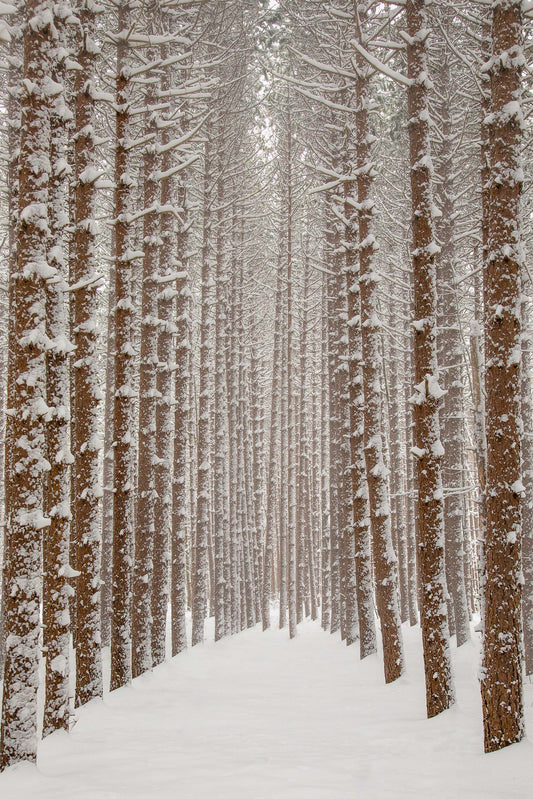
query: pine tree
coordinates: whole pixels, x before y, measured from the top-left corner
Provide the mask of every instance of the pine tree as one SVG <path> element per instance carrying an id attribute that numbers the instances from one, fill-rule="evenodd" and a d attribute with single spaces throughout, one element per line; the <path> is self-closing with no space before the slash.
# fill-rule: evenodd
<path id="1" fill-rule="evenodd" d="M 418 495 L 417 501 L 419 560 L 422 605 L 421 616 L 426 683 L 426 701 L 429 718 L 448 708 L 454 700 L 447 627 L 447 618 L 444 591 L 443 510 L 441 463 L 443 451 L 439 433 L 439 402 L 443 392 L 438 383 L 436 337 L 436 290 L 435 257 L 439 250 L 435 240 L 433 199 L 432 195 L 428 100 L 429 82 L 427 47 L 428 23 L 425 0 L 406 0 L 408 76 L 411 82 L 408 91 L 408 106 L 411 173 L 414 305 L 415 319 L 413 323 L 415 367 L 414 422 L 414 445 L 412 452 L 416 460 Z"/>
<path id="2" fill-rule="evenodd" d="M 101 489 L 98 482 L 100 439 L 99 433 L 100 399 L 100 382 L 97 356 L 98 330 L 96 315 L 98 304 L 97 287 L 99 279 L 96 262 L 96 185 L 99 174 L 95 149 L 95 78 L 98 49 L 96 41 L 96 10 L 93 3 L 83 1 L 77 9 L 80 25 L 80 39 L 76 59 L 81 68 L 76 71 L 75 90 L 75 135 L 74 139 L 75 181 L 74 195 L 75 219 L 71 265 L 75 289 L 71 294 L 73 325 L 72 340 L 77 349 L 73 365 L 74 393 L 72 439 L 75 492 L 73 496 L 73 523 L 76 533 L 76 547 L 70 546 L 76 560 L 74 566 L 81 573 L 76 580 L 76 635 L 76 706 L 102 695 L 100 591 L 100 531 L 99 518 Z M 76 413 L 76 408 L 83 408 L 83 413 Z"/>
<path id="3" fill-rule="evenodd" d="M 521 619 L 521 518 L 520 497 L 523 491 L 520 472 L 520 284 L 523 256 L 520 241 L 520 198 L 522 179 L 520 164 L 523 117 L 521 106 L 521 68 L 523 64 L 521 3 L 516 0 L 501 0 L 493 4 L 491 57 L 485 66 L 491 77 L 491 101 L 489 121 L 489 152 L 487 246 L 484 280 L 485 310 L 487 479 L 486 498 L 486 543 L 485 622 L 483 640 L 483 672 L 481 682 L 485 752 L 495 751 L 522 739 L 524 735 L 522 692 L 523 649 Z"/>
<path id="4" fill-rule="evenodd" d="M 51 76 L 55 30 L 52 4 L 46 0 L 26 2 L 23 43 L 24 49 L 23 78 L 33 90 L 22 95 L 19 188 L 19 215 L 17 231 L 17 266 L 10 295 L 10 311 L 13 321 L 13 348 L 10 352 L 8 370 L 18 378 L 10 382 L 7 412 L 13 414 L 11 467 L 6 474 L 6 490 L 10 515 L 6 522 L 7 565 L 5 601 L 6 605 L 6 655 L 4 669 L 0 747 L 0 769 L 24 760 L 35 761 L 37 744 L 37 699 L 40 633 L 42 532 L 51 521 L 43 515 L 43 478 L 50 466 L 46 458 L 44 421 L 47 410 L 45 390 L 45 354 L 48 344 L 45 327 L 45 282 L 56 271 L 47 264 L 49 224 L 47 203 L 50 168 L 50 98 L 58 88 Z"/>

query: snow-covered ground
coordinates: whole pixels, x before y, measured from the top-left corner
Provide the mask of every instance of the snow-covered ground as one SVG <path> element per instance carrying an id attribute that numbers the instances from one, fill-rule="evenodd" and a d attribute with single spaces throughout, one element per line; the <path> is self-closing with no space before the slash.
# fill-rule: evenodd
<path id="1" fill-rule="evenodd" d="M 177 657 L 127 687 L 83 708 L 71 734 L 56 733 L 41 744 L 37 768 L 24 763 L 0 775 L 1 799 L 298 799 L 509 799 L 533 797 L 533 751 L 529 740 L 487 756 L 483 754 L 480 700 L 477 681 L 478 653 L 475 643 L 453 651 L 458 700 L 454 709 L 430 721 L 426 720 L 419 628 L 404 627 L 408 673 L 395 684 L 384 686 L 381 661 L 377 656 L 360 663 L 358 645 L 347 649 L 337 637 L 324 633 L 316 623 L 305 623 L 294 642 L 276 628 L 264 634 L 257 628 L 216 644 L 209 642 Z M 525 686 L 529 729 L 533 729 L 533 686 Z"/>

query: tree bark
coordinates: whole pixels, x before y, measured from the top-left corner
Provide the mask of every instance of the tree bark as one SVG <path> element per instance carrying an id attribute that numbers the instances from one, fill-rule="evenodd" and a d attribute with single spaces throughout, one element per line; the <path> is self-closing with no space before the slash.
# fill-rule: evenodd
<path id="1" fill-rule="evenodd" d="M 443 497 L 441 470 L 442 447 L 439 428 L 439 404 L 442 393 L 438 383 L 436 337 L 436 291 L 435 256 L 439 249 L 435 241 L 428 106 L 429 81 L 427 47 L 428 24 L 425 0 L 406 0 L 408 74 L 412 83 L 408 91 L 408 101 L 411 179 L 414 303 L 415 394 L 412 399 L 414 407 L 414 445 L 412 452 L 416 459 L 418 492 L 417 510 L 419 530 L 419 566 L 421 586 L 421 618 L 426 684 L 426 701 L 428 717 L 434 716 L 453 705 L 454 698 L 448 637 L 446 605 L 444 592 Z"/>
<path id="2" fill-rule="evenodd" d="M 522 27 L 521 3 L 517 0 L 501 0 L 493 4 L 491 58 L 486 66 L 491 77 L 491 104 L 489 120 L 488 244 L 485 271 L 486 434 L 487 442 L 486 543 L 485 625 L 483 641 L 483 671 L 481 683 L 485 752 L 494 751 L 521 740 L 524 735 L 522 692 L 523 649 L 522 640 L 521 509 L 520 430 L 520 282 L 523 257 L 520 241 L 521 150 L 523 118 L 521 107 Z"/>

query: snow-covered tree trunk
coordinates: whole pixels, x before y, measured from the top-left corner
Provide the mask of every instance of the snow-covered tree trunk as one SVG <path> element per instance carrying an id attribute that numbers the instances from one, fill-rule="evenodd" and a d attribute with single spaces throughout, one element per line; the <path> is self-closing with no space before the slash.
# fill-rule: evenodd
<path id="1" fill-rule="evenodd" d="M 101 634 L 102 647 L 109 646 L 111 638 L 111 599 L 112 567 L 113 527 L 113 475 L 114 471 L 113 420 L 115 335 L 114 313 L 115 309 L 114 282 L 114 264 L 111 262 L 109 270 L 107 333 L 106 335 L 106 367 L 104 423 L 102 509 L 101 564 Z"/>
<path id="2" fill-rule="evenodd" d="M 67 338 L 67 311 L 65 299 L 66 279 L 68 275 L 66 229 L 68 224 L 69 192 L 69 171 L 67 163 L 67 144 L 68 122 L 73 118 L 65 97 L 66 19 L 73 13 L 66 3 L 55 7 L 55 22 L 56 34 L 51 77 L 57 85 L 57 92 L 52 100 L 50 119 L 50 173 L 48 202 L 50 223 L 50 235 L 48 257 L 50 267 L 56 270 L 56 276 L 47 282 L 46 295 L 47 334 L 49 341 L 46 357 L 47 404 L 49 409 L 46 428 L 47 459 L 50 465 L 45 491 L 46 515 L 50 517 L 50 525 L 43 537 L 43 643 L 46 661 L 43 737 L 60 728 L 68 729 L 70 718 L 69 696 L 70 692 L 69 653 L 70 640 L 69 619 L 69 587 L 67 579 L 71 575 L 69 560 L 70 498 L 69 374 L 69 356 L 73 348 Z"/>
<path id="3" fill-rule="evenodd" d="M 158 322 L 157 353 L 158 364 L 156 389 L 157 393 L 156 417 L 155 528 L 153 555 L 152 612 L 152 633 L 151 637 L 152 667 L 164 662 L 166 651 L 166 627 L 169 596 L 170 562 L 170 540 L 172 525 L 172 474 L 174 454 L 174 393 L 175 301 L 177 294 L 176 281 L 179 273 L 176 208 L 178 192 L 178 173 L 174 172 L 176 157 L 172 144 L 176 130 L 166 118 L 161 131 L 161 181 L 160 208 L 161 216 L 157 311 Z M 163 98 L 171 93 L 174 83 L 172 67 L 164 69 L 161 85 Z M 160 54 L 163 64 L 170 54 L 169 46 L 163 44 Z M 164 36 L 171 40 L 173 32 L 166 30 Z M 172 121 L 172 109 L 167 113 Z"/>
<path id="4" fill-rule="evenodd" d="M 289 95 L 287 104 L 286 187 L 287 192 L 286 203 L 286 261 L 287 265 L 286 288 L 287 318 L 287 439 L 288 468 L 287 477 L 288 482 L 287 515 L 288 559 L 288 594 L 289 632 L 290 638 L 295 638 L 297 630 L 297 610 L 296 605 L 297 593 L 296 498 L 296 442 L 294 380 L 294 314 L 292 293 L 293 289 L 293 138 L 292 121 Z"/>
<path id="5" fill-rule="evenodd" d="M 278 265 L 276 285 L 273 354 L 269 448 L 265 546 L 264 551 L 263 588 L 262 601 L 262 618 L 263 630 L 270 628 L 270 610 L 272 575 L 274 568 L 274 554 L 277 538 L 276 500 L 279 471 L 279 462 L 277 456 L 279 446 L 280 424 L 281 361 L 282 331 L 282 324 L 283 280 L 280 266 Z"/>
<path id="6" fill-rule="evenodd" d="M 429 31 L 425 0 L 406 0 L 408 76 L 411 82 L 408 94 L 409 136 L 410 144 L 414 304 L 415 393 L 413 398 L 414 412 L 414 446 L 411 451 L 416 459 L 418 495 L 417 501 L 419 560 L 422 605 L 421 618 L 426 682 L 427 716 L 431 717 L 450 707 L 454 700 L 448 637 L 444 573 L 443 498 L 441 471 L 442 447 L 439 428 L 439 403 L 443 392 L 438 385 L 436 337 L 436 290 L 435 257 L 439 249 L 435 241 L 428 101 L 430 82 L 428 71 L 427 42 Z"/>
<path id="7" fill-rule="evenodd" d="M 279 628 L 284 628 L 287 624 L 288 600 L 288 464 L 288 410 L 286 340 L 287 331 L 286 300 L 284 295 L 282 308 L 281 387 L 280 410 L 280 453 L 279 492 L 280 496 L 279 507 L 279 556 L 278 561 L 279 583 Z M 285 243 L 281 235 L 280 244 L 280 260 L 282 265 Z M 286 280 L 286 270 L 281 266 L 284 283 Z"/>
<path id="8" fill-rule="evenodd" d="M 210 372 L 212 367 L 211 326 L 211 223 L 210 216 L 212 204 L 209 193 L 211 189 L 212 170 L 210 146 L 209 141 L 206 145 L 204 175 L 204 209 L 201 278 L 202 291 L 201 302 L 199 400 L 199 410 L 197 436 L 197 508 L 193 587 L 192 624 L 192 646 L 204 641 L 204 623 L 207 607 L 207 586 L 208 570 L 207 553 L 210 522 L 210 476 L 211 472 L 210 433 Z M 238 390 L 236 385 L 231 387 L 234 391 Z"/>
<path id="9" fill-rule="evenodd" d="M 525 673 L 530 676 L 533 672 L 533 403 L 532 399 L 533 339 L 531 324 L 530 296 L 524 296 L 522 300 L 522 368 L 521 391 L 521 411 L 523 423 L 522 442 L 522 480 L 524 488 L 524 497 L 522 511 L 522 567 L 524 576 L 522 613 L 524 636 Z M 531 290 L 530 282 L 524 274 L 523 283 Z"/>
<path id="10" fill-rule="evenodd" d="M 151 636 L 151 604 L 156 494 L 155 490 L 157 382 L 158 356 L 157 348 L 158 318 L 157 296 L 160 240 L 160 222 L 159 209 L 160 189 L 157 172 L 160 166 L 158 151 L 158 116 L 154 109 L 158 103 L 158 85 L 151 76 L 145 97 L 146 108 L 144 134 L 152 139 L 143 148 L 143 200 L 144 206 L 140 348 L 138 422 L 137 502 L 135 526 L 132 619 L 132 676 L 136 677 L 152 668 Z M 155 24 L 159 10 L 157 3 L 151 3 L 147 9 L 151 35 L 159 33 L 161 28 Z M 147 49 L 146 57 L 149 63 L 157 58 L 157 47 Z"/>
<path id="11" fill-rule="evenodd" d="M 13 304 L 14 277 L 17 267 L 18 184 L 20 137 L 21 111 L 20 95 L 22 74 L 21 39 L 23 34 L 22 11 L 20 7 L 15 17 L 11 17 L 9 56 L 7 75 L 7 87 L 8 97 L 7 101 L 8 131 L 7 198 L 9 225 L 9 285 L 8 308 Z M 4 484 L 4 499 L 2 565 L 2 578 L 0 608 L 0 673 L 3 673 L 5 657 L 6 623 L 6 606 L 8 543 L 6 521 L 10 516 L 10 494 L 5 489 L 10 480 L 9 474 L 14 462 L 12 450 L 14 417 L 6 414 L 5 425 L 4 463 L 2 472 Z M 7 389 L 6 396 L 12 396 L 13 388 L 12 384 L 16 374 L 14 359 L 7 357 Z M 9 314 L 7 339 L 8 353 L 14 350 L 14 315 Z"/>
<path id="12" fill-rule="evenodd" d="M 249 382 L 251 417 L 253 510 L 255 574 L 255 592 L 256 608 L 255 612 L 256 622 L 262 618 L 262 594 L 264 563 L 263 557 L 264 543 L 264 513 L 263 508 L 265 479 L 264 478 L 265 453 L 264 406 L 264 397 L 262 388 L 260 384 L 261 378 L 262 365 L 256 351 L 256 342 L 252 341 L 250 349 L 250 365 Z"/>
<path id="13" fill-rule="evenodd" d="M 99 594 L 100 590 L 100 522 L 101 488 L 99 484 L 100 416 L 100 372 L 97 360 L 98 328 L 96 317 L 98 306 L 97 283 L 99 278 L 95 255 L 97 227 L 96 216 L 96 183 L 98 175 L 95 147 L 95 78 L 98 49 L 96 38 L 96 11 L 93 3 L 85 0 L 76 8 L 80 23 L 80 42 L 76 60 L 80 67 L 76 72 L 75 90 L 75 223 L 71 267 L 76 289 L 73 293 L 73 322 L 72 339 L 77 351 L 72 365 L 74 374 L 74 423 L 72 427 L 73 469 L 76 492 L 73 496 L 73 521 L 76 532 L 75 567 L 80 573 L 76 581 L 76 705 L 81 705 L 102 694 L 101 625 Z M 76 413 L 76 408 L 83 408 L 83 412 Z"/>
<path id="14" fill-rule="evenodd" d="M 190 386 L 192 382 L 191 361 L 190 299 L 188 249 L 190 220 L 187 190 L 183 175 L 178 186 L 177 201 L 180 211 L 180 224 L 177 235 L 177 252 L 176 307 L 175 312 L 176 340 L 175 357 L 176 363 L 175 386 L 174 441 L 174 454 L 171 551 L 171 635 L 173 656 L 187 648 L 187 638 L 185 625 L 186 605 L 186 542 L 187 530 L 191 528 L 190 509 L 187 496 L 187 481 L 189 400 Z M 182 127 L 185 134 L 186 126 L 185 122 Z"/>
<path id="15" fill-rule="evenodd" d="M 37 690 L 39 682 L 42 532 L 51 521 L 43 515 L 43 477 L 50 465 L 46 459 L 44 419 L 47 411 L 45 392 L 45 354 L 48 344 L 45 326 L 45 281 L 55 273 L 47 263 L 49 224 L 47 209 L 50 162 L 49 154 L 50 138 L 49 103 L 57 87 L 51 76 L 51 58 L 55 32 L 52 4 L 46 0 L 27 0 L 25 10 L 23 79 L 31 90 L 22 94 L 19 188 L 19 217 L 17 231 L 17 266 L 10 295 L 10 313 L 13 319 L 13 335 L 8 368 L 13 377 L 8 398 L 8 412 L 13 418 L 11 450 L 12 466 L 6 473 L 6 491 L 10 515 L 6 522 L 7 566 L 5 602 L 6 608 L 6 654 L 4 668 L 0 746 L 0 770 L 23 760 L 35 762 L 37 745 Z"/>
<path id="16" fill-rule="evenodd" d="M 226 487 L 228 450 L 227 437 L 227 395 L 225 341 L 226 337 L 227 305 L 227 278 L 224 261 L 224 178 L 222 172 L 222 154 L 219 152 L 219 169 L 217 191 L 216 275 L 215 324 L 215 391 L 214 414 L 214 525 L 215 641 L 225 636 L 225 613 L 229 611 L 225 604 L 224 547 L 226 538 L 229 534 L 229 512 Z M 225 129 L 221 126 L 218 132 L 221 139 L 218 143 L 221 148 Z"/>
<path id="17" fill-rule="evenodd" d="M 309 599 L 311 616 L 314 620 L 317 616 L 317 607 L 312 530 L 311 522 L 312 504 L 311 479 L 311 444 L 309 440 L 309 426 L 307 400 L 309 363 L 308 354 L 308 316 L 310 275 L 309 252 L 309 242 L 307 242 L 304 263 L 301 329 L 300 336 L 300 389 L 299 400 L 300 412 L 299 431 L 298 504 L 297 523 L 300 557 L 300 595 L 304 594 L 306 582 L 309 586 Z"/>
<path id="18" fill-rule="evenodd" d="M 388 476 L 383 449 L 381 394 L 380 326 L 377 304 L 376 240 L 372 230 L 374 204 L 371 194 L 375 171 L 372 161 L 371 147 L 374 140 L 370 128 L 368 113 L 368 66 L 358 57 L 358 102 L 356 112 L 357 191 L 359 233 L 359 283 L 360 287 L 362 366 L 364 405 L 364 448 L 369 501 L 370 523 L 376 584 L 376 603 L 381 624 L 385 678 L 388 683 L 398 678 L 403 672 L 403 648 L 397 591 L 398 585 L 397 562 L 392 543 Z M 360 18 L 359 31 L 361 42 L 366 45 L 365 36 Z"/>
<path id="19" fill-rule="evenodd" d="M 358 247 L 358 220 L 351 201 L 353 189 L 346 181 L 345 188 L 345 217 L 348 222 L 346 233 L 346 251 L 347 267 L 346 272 L 348 311 L 347 329 L 349 352 L 349 379 L 350 437 L 354 548 L 357 595 L 357 606 L 360 642 L 360 655 L 362 659 L 377 651 L 374 611 L 374 597 L 371 565 L 370 534 L 368 507 L 368 491 L 367 487 L 364 454 L 364 398 L 363 393 L 360 315 L 360 293 L 358 275 L 359 270 Z M 362 99 L 358 96 L 357 103 Z"/>
<path id="20" fill-rule="evenodd" d="M 131 5 L 127 2 L 119 7 L 117 36 L 116 113 L 115 187 L 115 354 L 114 434 L 113 575 L 111 634 L 111 691 L 121 687 L 131 679 L 131 634 L 134 534 L 134 507 L 135 407 L 133 329 L 134 320 L 133 283 L 134 262 L 139 255 L 134 246 L 135 229 L 131 219 L 134 208 L 133 202 L 134 166 L 131 148 L 132 139 L 131 120 L 132 83 L 130 74 L 132 66 L 131 43 L 127 34 L 133 19 Z"/>
<path id="21" fill-rule="evenodd" d="M 321 389 L 320 406 L 321 414 L 320 418 L 321 436 L 321 494 L 322 512 L 321 527 L 321 625 L 324 630 L 329 629 L 331 618 L 331 585 L 330 552 L 331 543 L 329 475 L 330 447 L 329 435 L 330 385 L 328 378 L 328 332 L 327 309 L 327 277 L 323 273 L 322 280 L 321 313 Z"/>
<path id="22" fill-rule="evenodd" d="M 481 682 L 485 752 L 497 750 L 522 739 L 524 735 L 522 692 L 523 647 L 522 641 L 521 501 L 522 492 L 520 453 L 521 416 L 520 411 L 520 285 L 523 256 L 520 234 L 521 152 L 523 128 L 521 69 L 524 62 L 521 1 L 517 0 L 500 0 L 493 3 L 491 58 L 485 66 L 491 77 L 491 103 L 489 121 L 488 236 L 484 286 L 485 290 L 486 422 L 487 451 L 485 623 L 483 641 L 483 670 Z"/>
<path id="23" fill-rule="evenodd" d="M 341 262 L 338 247 L 340 243 L 338 233 L 335 229 L 336 223 L 333 215 L 330 211 L 327 231 L 328 251 L 327 306 L 326 312 L 328 323 L 328 365 L 329 399 L 329 455 L 330 559 L 330 631 L 333 633 L 340 629 L 340 577 L 339 563 L 340 513 L 342 475 L 340 445 L 342 418 L 341 411 L 341 394 L 338 368 L 339 364 L 339 354 L 340 322 L 338 309 L 339 286 L 341 270 Z"/>
<path id="24" fill-rule="evenodd" d="M 464 432 L 462 390 L 462 345 L 455 278 L 456 245 L 455 240 L 456 208 L 454 200 L 454 158 L 456 147 L 456 137 L 450 101 L 452 83 L 450 57 L 448 53 L 442 51 L 439 78 L 441 133 L 442 139 L 440 153 L 440 209 L 442 216 L 438 231 L 441 249 L 437 262 L 437 288 L 439 299 L 438 362 L 445 375 L 444 387 L 446 391 L 442 407 L 441 423 L 444 452 L 442 464 L 443 486 L 445 491 L 444 515 L 446 579 L 453 619 L 450 631 L 455 630 L 457 646 L 464 644 L 470 637 L 464 571 L 464 548 L 462 518 L 462 476 L 464 471 L 463 442 Z"/>
<path id="25" fill-rule="evenodd" d="M 405 512 L 407 531 L 407 560 L 409 603 L 409 616 L 410 626 L 415 626 L 418 622 L 418 612 L 419 606 L 418 599 L 417 526 L 415 506 L 415 479 L 413 458 L 411 454 L 413 426 L 413 407 L 410 401 L 411 391 L 410 377 L 413 373 L 412 364 L 412 351 L 407 350 L 403 364 L 405 373 L 409 378 L 404 380 L 403 393 L 403 400 L 406 423 L 405 452 L 406 475 Z"/>
<path id="26" fill-rule="evenodd" d="M 231 634 L 237 633 L 241 628 L 240 589 L 241 580 L 240 559 L 240 541 L 238 523 L 238 428 L 239 382 L 238 338 L 236 319 L 236 298 L 238 282 L 237 241 L 237 210 L 233 202 L 232 215 L 232 249 L 231 272 L 232 276 L 229 302 L 230 306 L 229 312 L 227 342 L 227 372 L 229 379 L 229 392 L 228 425 L 230 452 L 229 463 L 229 484 L 230 536 L 231 566 L 230 571 L 231 593 Z"/>
<path id="27" fill-rule="evenodd" d="M 403 624 L 409 617 L 408 552 L 406 521 L 404 511 L 404 485 L 403 436 L 402 421 L 400 417 L 400 399 L 402 395 L 402 385 L 399 374 L 399 355 L 391 344 L 388 354 L 388 360 L 390 372 L 390 389 L 389 410 L 391 474 L 390 480 L 391 502 L 391 529 L 396 530 L 399 584 L 400 596 L 400 617 Z M 394 329 L 395 320 L 393 313 L 390 313 L 391 329 Z"/>

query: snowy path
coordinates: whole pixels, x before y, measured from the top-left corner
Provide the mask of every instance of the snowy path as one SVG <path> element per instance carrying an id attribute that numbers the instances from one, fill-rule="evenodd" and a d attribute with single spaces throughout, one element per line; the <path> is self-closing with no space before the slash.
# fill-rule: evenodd
<path id="1" fill-rule="evenodd" d="M 489 756 L 483 756 L 479 696 L 476 679 L 477 654 L 473 645 L 454 652 L 459 699 L 455 709 L 430 722 L 424 718 L 424 693 L 419 652 L 419 630 L 404 627 L 409 671 L 397 684 L 383 686 L 381 664 L 376 656 L 360 664 L 357 647 L 348 649 L 310 622 L 300 629 L 298 639 L 292 642 L 276 629 L 263 634 L 258 628 L 217 644 L 209 642 L 172 660 L 125 688 L 83 709 L 71 734 L 56 734 L 41 744 L 38 768 L 21 765 L 0 776 L 1 799 L 222 799 L 462 799 L 525 799 L 533 795 L 533 751 L 529 741 Z M 528 685 L 529 729 L 533 729 L 532 686 Z"/>

